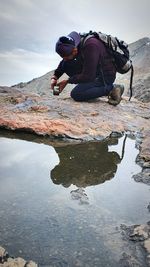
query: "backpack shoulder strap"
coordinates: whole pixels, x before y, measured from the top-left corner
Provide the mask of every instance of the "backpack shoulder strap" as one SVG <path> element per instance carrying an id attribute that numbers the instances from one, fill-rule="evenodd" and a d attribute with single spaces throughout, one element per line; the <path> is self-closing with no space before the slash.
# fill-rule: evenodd
<path id="1" fill-rule="evenodd" d="M 95 38 L 99 39 L 98 34 L 96 32 L 90 31 L 88 33 L 84 33 L 80 34 L 81 38 L 81 47 L 84 47 L 84 45 L 88 39 L 95 37 Z"/>
<path id="2" fill-rule="evenodd" d="M 131 66 L 131 72 L 130 81 L 130 85 L 129 90 L 130 88 L 130 93 L 129 102 L 131 100 L 132 94 L 132 87 L 133 81 L 134 69 L 132 64 Z"/>

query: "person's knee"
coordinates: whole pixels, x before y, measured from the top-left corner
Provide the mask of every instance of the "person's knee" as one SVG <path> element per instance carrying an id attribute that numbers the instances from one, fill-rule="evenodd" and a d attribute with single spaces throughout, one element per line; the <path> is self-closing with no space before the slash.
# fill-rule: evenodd
<path id="1" fill-rule="evenodd" d="M 81 101 L 79 97 L 79 96 L 74 89 L 73 89 L 70 94 L 72 99 L 76 101 Z"/>
<path id="2" fill-rule="evenodd" d="M 80 93 L 77 88 L 75 88 L 71 91 L 70 95 L 72 98 L 74 100 L 78 102 L 84 101 L 84 98 L 82 94 L 81 95 L 81 91 Z"/>

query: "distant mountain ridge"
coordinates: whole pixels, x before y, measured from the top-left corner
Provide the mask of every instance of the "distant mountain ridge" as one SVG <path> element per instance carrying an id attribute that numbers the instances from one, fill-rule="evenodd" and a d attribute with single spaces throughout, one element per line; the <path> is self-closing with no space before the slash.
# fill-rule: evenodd
<path id="1" fill-rule="evenodd" d="M 131 56 L 132 61 L 134 66 L 134 74 L 133 91 L 133 95 L 138 99 L 144 102 L 149 102 L 150 100 L 150 39 L 149 37 L 145 37 L 137 41 L 130 44 L 129 43 L 129 48 Z M 49 94 L 50 90 L 50 79 L 53 74 L 53 71 L 51 71 L 40 77 L 34 79 L 28 82 L 24 83 L 20 83 L 13 86 L 11 87 L 14 88 L 19 88 L 23 90 L 33 92 L 41 95 L 45 95 Z M 127 89 L 129 85 L 130 73 L 128 73 L 124 75 L 118 75 L 117 81 L 122 83 L 125 84 L 126 90 L 125 94 L 129 93 Z M 69 91 L 74 86 L 72 85 L 68 85 L 67 87 Z"/>
<path id="2" fill-rule="evenodd" d="M 129 45 L 130 55 L 131 53 L 131 58 L 136 69 L 141 71 L 150 70 L 150 38 L 146 37 L 145 37 Z"/>
<path id="3" fill-rule="evenodd" d="M 129 45 L 130 55 L 131 53 L 131 58 L 133 62 L 134 70 L 134 74 L 133 91 L 133 95 L 138 99 L 144 102 L 149 102 L 150 100 L 150 39 L 149 37 L 145 37 Z"/>
<path id="4" fill-rule="evenodd" d="M 149 37 L 145 37 L 141 39 L 138 39 L 140 40 L 134 42 L 130 44 L 129 45 L 130 50 L 131 54 L 131 56 L 134 56 L 138 51 L 140 49 L 143 47 L 146 47 L 150 45 L 150 39 Z"/>

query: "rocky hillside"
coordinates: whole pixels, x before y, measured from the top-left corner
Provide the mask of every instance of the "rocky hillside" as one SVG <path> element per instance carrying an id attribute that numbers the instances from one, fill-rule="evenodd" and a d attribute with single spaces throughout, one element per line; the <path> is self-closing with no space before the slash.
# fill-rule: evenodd
<path id="1" fill-rule="evenodd" d="M 150 38 L 144 38 L 130 45 L 131 54 L 132 58 L 135 68 L 135 75 L 134 90 L 134 94 L 136 98 L 145 102 L 149 102 L 150 100 Z"/>
<path id="2" fill-rule="evenodd" d="M 133 95 L 138 99 L 144 102 L 149 102 L 150 100 L 150 38 L 146 37 L 145 37 L 129 45 L 129 49 L 131 54 L 131 58 L 133 62 L 134 66 L 134 72 L 133 91 Z M 36 93 L 40 95 L 49 95 L 50 93 L 50 77 L 52 76 L 53 72 L 53 71 L 50 72 L 38 78 L 36 78 L 26 83 L 22 83 L 22 82 L 16 85 L 15 85 L 11 87 L 17 89 L 19 88 L 23 89 L 21 90 Z M 119 82 L 125 84 L 126 92 L 125 91 L 126 96 L 129 93 L 128 90 L 130 78 L 130 72 L 124 75 L 118 75 L 117 78 L 117 82 Z M 65 91 L 66 96 L 69 96 L 68 92 L 72 87 L 72 85 L 68 85 L 66 90 Z"/>
<path id="3" fill-rule="evenodd" d="M 129 49 L 130 51 L 131 57 L 134 67 L 134 71 L 133 90 L 133 95 L 138 99 L 144 102 L 149 102 L 150 100 L 150 38 L 146 37 L 145 37 L 129 45 Z M 118 75 L 118 81 L 124 83 L 126 87 L 126 93 L 128 93 L 127 87 L 128 88 L 129 87 L 130 75 L 130 71 L 128 74 L 122 75 Z"/>
<path id="4" fill-rule="evenodd" d="M 141 73 L 149 73 L 150 76 L 150 38 L 145 37 L 145 38 L 139 40 L 129 45 L 129 47 L 134 66 L 135 66 L 136 72 L 135 74 L 137 75 L 141 75 Z"/>

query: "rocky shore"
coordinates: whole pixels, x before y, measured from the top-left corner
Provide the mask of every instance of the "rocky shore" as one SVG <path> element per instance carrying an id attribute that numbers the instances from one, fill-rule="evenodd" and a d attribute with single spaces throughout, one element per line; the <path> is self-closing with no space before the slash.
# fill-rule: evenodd
<path id="1" fill-rule="evenodd" d="M 2 247 L 0 247 L 0 267 L 37 267 L 37 264 L 35 262 L 31 261 L 26 261 L 22 258 L 18 257 L 19 258 L 14 258 L 10 256 L 6 250 Z"/>
<path id="2" fill-rule="evenodd" d="M 137 225 L 128 226 L 124 225 L 121 225 L 120 228 L 122 234 L 122 238 L 127 244 L 129 253 L 123 252 L 122 253 L 121 258 L 117 266 L 124 267 L 149 267 L 150 265 L 150 222 L 145 223 L 147 224 Z M 37 263 L 33 262 L 32 260 L 28 261 L 24 260 L 24 259 L 19 257 L 17 258 L 11 257 L 6 250 L 2 247 L 0 247 L 0 267 L 38 267 Z"/>
<path id="3" fill-rule="evenodd" d="M 137 225 L 128 226 L 124 225 L 121 225 L 122 232 L 123 238 L 124 239 L 128 241 L 129 241 L 129 246 L 132 252 L 132 257 L 130 254 L 130 256 L 125 253 L 122 254 L 121 264 L 123 264 L 123 266 L 133 267 L 134 266 L 139 267 L 150 266 L 150 222 L 145 223 L 147 224 Z"/>

